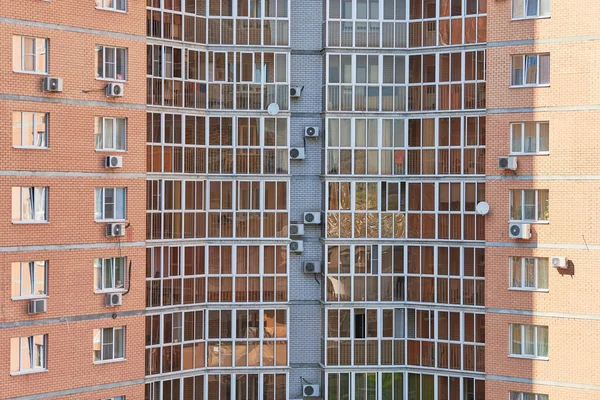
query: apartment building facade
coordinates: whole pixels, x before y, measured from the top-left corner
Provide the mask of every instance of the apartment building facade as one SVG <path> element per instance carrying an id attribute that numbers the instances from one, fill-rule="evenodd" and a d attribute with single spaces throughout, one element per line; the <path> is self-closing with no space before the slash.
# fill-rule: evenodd
<path id="1" fill-rule="evenodd" d="M 510 400 L 595 399 L 600 388 L 593 366 L 599 356 L 593 339 L 599 313 L 593 301 L 596 280 L 593 270 L 598 244 L 594 151 L 598 146 L 593 130 L 598 114 L 594 74 L 600 7 L 592 5 L 583 16 L 578 1 L 516 0 L 90 0 L 77 2 L 26 0 L 0 10 L 0 46 L 9 57 L 1 58 L 1 118 L 0 195 L 11 208 L 1 208 L 0 274 L 2 302 L 0 317 L 0 399 L 311 399 Z"/>

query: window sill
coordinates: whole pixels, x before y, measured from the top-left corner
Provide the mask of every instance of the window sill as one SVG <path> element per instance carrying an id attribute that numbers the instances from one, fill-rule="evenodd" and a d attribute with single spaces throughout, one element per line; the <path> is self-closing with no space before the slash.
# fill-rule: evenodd
<path id="1" fill-rule="evenodd" d="M 96 152 L 101 153 L 127 153 L 127 150 L 113 149 L 95 149 Z"/>
<path id="2" fill-rule="evenodd" d="M 549 358 L 547 357 L 537 357 L 533 356 L 517 355 L 510 354 L 509 357 L 509 358 L 520 359 L 530 360 L 545 361 L 549 361 Z"/>
<path id="3" fill-rule="evenodd" d="M 28 296 L 12 297 L 11 300 L 15 301 L 32 300 L 36 300 L 47 299 L 48 297 L 48 295 L 40 295 L 36 296 Z"/>
<path id="4" fill-rule="evenodd" d="M 516 156 L 520 157 L 527 156 L 548 156 L 551 154 L 548 152 L 528 153 L 515 153 L 511 152 L 510 154 L 509 152 L 509 156 Z"/>
<path id="5" fill-rule="evenodd" d="M 10 376 L 15 376 L 28 375 L 32 374 L 43 373 L 48 372 L 48 369 L 40 369 L 36 370 L 32 370 L 24 371 L 12 372 L 11 371 Z"/>
<path id="6" fill-rule="evenodd" d="M 15 149 L 30 150 L 50 150 L 50 148 L 48 147 L 29 146 L 28 146 L 11 146 Z"/>
<path id="7" fill-rule="evenodd" d="M 125 219 L 121 220 L 122 219 L 95 219 L 95 222 L 98 223 L 123 223 L 127 224 L 129 222 Z"/>
<path id="8" fill-rule="evenodd" d="M 100 7 L 96 7 L 95 6 L 96 10 L 103 11 L 113 12 L 123 14 L 127 14 L 129 13 L 125 10 L 121 10 L 110 8 Z"/>
<path id="9" fill-rule="evenodd" d="M 508 289 L 509 291 L 522 292 L 530 292 L 545 293 L 549 293 L 549 289 L 535 289 L 521 288 L 517 288 L 509 287 Z"/>
<path id="10" fill-rule="evenodd" d="M 527 16 L 525 17 L 513 17 L 512 16 L 511 21 L 523 21 L 530 20 L 549 19 L 552 17 L 550 16 Z"/>
<path id="11" fill-rule="evenodd" d="M 23 74 L 34 75 L 49 76 L 49 73 L 47 72 L 41 72 L 29 71 L 13 70 L 14 73 L 19 73 Z"/>
<path id="12" fill-rule="evenodd" d="M 97 361 L 93 361 L 94 366 L 95 365 L 99 365 L 116 363 L 128 361 L 127 360 L 126 358 L 118 358 L 120 359 L 103 360 Z"/>
<path id="13" fill-rule="evenodd" d="M 127 80 L 122 80 L 114 78 L 106 78 L 96 77 L 95 79 L 98 81 L 100 81 L 112 83 L 127 83 Z"/>
<path id="14" fill-rule="evenodd" d="M 42 225 L 49 224 L 49 221 L 12 221 L 12 224 L 15 225 Z"/>
<path id="15" fill-rule="evenodd" d="M 509 225 L 512 224 L 524 224 L 543 225 L 548 225 L 549 223 L 549 221 L 532 220 L 509 220 Z"/>
<path id="16" fill-rule="evenodd" d="M 550 87 L 550 84 L 529 84 L 527 85 L 510 85 L 509 88 L 513 89 L 517 89 L 536 88 L 546 88 Z"/>
<path id="17" fill-rule="evenodd" d="M 107 294 L 126 293 L 128 291 L 124 288 L 120 289 L 114 289 L 98 290 L 94 290 L 94 294 L 104 295 Z"/>

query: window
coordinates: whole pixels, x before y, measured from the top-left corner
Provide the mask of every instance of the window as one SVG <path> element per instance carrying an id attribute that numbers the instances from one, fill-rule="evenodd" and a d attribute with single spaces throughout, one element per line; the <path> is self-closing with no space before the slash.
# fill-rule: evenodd
<path id="1" fill-rule="evenodd" d="M 99 362 L 103 361 L 124 359 L 125 355 L 125 326 L 121 327 L 94 329 L 93 334 L 94 334 L 93 343 L 93 352 L 94 362 Z"/>
<path id="2" fill-rule="evenodd" d="M 47 261 L 33 261 L 29 262 L 16 262 L 12 263 L 12 299 L 39 297 L 46 297 L 47 293 Z"/>
<path id="3" fill-rule="evenodd" d="M 48 187 L 12 187 L 12 222 L 32 222 L 36 223 L 48 221 L 48 212 L 47 208 L 48 194 Z"/>
<path id="4" fill-rule="evenodd" d="M 48 73 L 48 62 L 47 58 L 48 44 L 48 39 L 22 36 L 13 36 L 13 70 L 16 72 L 23 72 L 44 74 Z"/>
<path id="5" fill-rule="evenodd" d="M 34 335 L 32 336 L 11 338 L 11 374 L 28 373 L 46 370 L 46 357 L 47 335 Z"/>
<path id="6" fill-rule="evenodd" d="M 13 146 L 37 148 L 48 148 L 48 113 L 24 112 L 13 112 Z"/>
<path id="7" fill-rule="evenodd" d="M 510 190 L 510 219 L 513 221 L 548 221 L 549 213 L 549 190 L 519 190 Z"/>
<path id="8" fill-rule="evenodd" d="M 520 122 L 520 123 L 511 123 L 511 154 L 548 154 L 549 150 L 549 122 Z"/>
<path id="9" fill-rule="evenodd" d="M 510 257 L 510 288 L 516 289 L 533 290 L 543 290 L 548 289 L 548 260 L 545 258 L 519 257 Z"/>
<path id="10" fill-rule="evenodd" d="M 512 9 L 513 19 L 531 18 L 548 17 L 550 16 L 550 0 L 512 0 Z"/>
<path id="11" fill-rule="evenodd" d="M 510 399 L 508 400 L 549 400 L 549 396 L 545 394 L 540 394 L 521 392 L 515 392 L 511 391 L 510 394 Z"/>
<path id="12" fill-rule="evenodd" d="M 510 327 L 510 334 L 511 340 L 510 355 L 514 356 L 534 358 L 548 358 L 548 327 L 546 326 L 511 324 Z"/>
<path id="13" fill-rule="evenodd" d="M 126 118 L 95 117 L 95 150 L 126 150 Z"/>
<path id="14" fill-rule="evenodd" d="M 108 399 L 105 400 L 126 400 L 126 396 L 118 396 L 116 397 L 112 397 Z"/>
<path id="15" fill-rule="evenodd" d="M 126 216 L 126 188 L 95 188 L 95 220 L 125 220 Z"/>
<path id="16" fill-rule="evenodd" d="M 108 79 L 126 81 L 127 51 L 128 49 L 103 46 L 96 46 L 96 51 L 97 55 L 96 60 L 96 70 L 97 68 L 96 77 L 98 79 Z"/>
<path id="17" fill-rule="evenodd" d="M 550 85 L 550 54 L 532 54 L 530 55 L 512 55 L 512 62 L 511 86 L 519 87 L 524 86 L 535 86 Z"/>
<path id="18" fill-rule="evenodd" d="M 95 0 L 96 6 L 98 8 L 117 11 L 121 11 L 125 12 L 127 9 L 127 0 Z"/>
<path id="19" fill-rule="evenodd" d="M 125 285 L 125 279 L 126 257 L 116 257 L 114 258 L 99 258 L 94 260 L 94 289 L 98 291 L 108 291 L 118 289 L 124 289 Z"/>

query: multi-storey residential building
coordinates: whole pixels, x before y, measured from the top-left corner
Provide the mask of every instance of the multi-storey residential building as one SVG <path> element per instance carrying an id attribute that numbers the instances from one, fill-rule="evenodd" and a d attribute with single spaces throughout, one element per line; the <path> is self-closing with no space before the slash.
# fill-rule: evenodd
<path id="1" fill-rule="evenodd" d="M 597 280 L 593 262 L 599 247 L 595 152 L 599 142 L 593 133 L 598 111 L 595 74 L 600 6 L 567 0 L 296 0 L 25 0 L 0 7 L 0 64 L 0 162 L 0 356 L 0 399 L 168 400 L 347 399 L 366 400 L 522 400 L 595 399 L 600 397 L 600 382 L 592 367 L 599 358 L 593 338 L 600 314 L 593 300 Z"/>

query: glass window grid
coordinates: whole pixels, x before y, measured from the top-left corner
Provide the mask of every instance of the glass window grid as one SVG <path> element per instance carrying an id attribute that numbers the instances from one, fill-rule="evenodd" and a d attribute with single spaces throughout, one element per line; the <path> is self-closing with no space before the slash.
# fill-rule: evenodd
<path id="1" fill-rule="evenodd" d="M 11 375 L 24 374 L 45 371 L 47 370 L 47 350 L 48 334 L 37 335 L 11 338 L 10 345 L 10 371 Z"/>
<path id="2" fill-rule="evenodd" d="M 48 222 L 48 187 L 12 187 L 12 223 L 43 223 Z"/>
<path id="3" fill-rule="evenodd" d="M 549 18 L 550 14 L 551 0 L 512 0 L 512 19 L 515 20 L 522 19 L 526 19 Z"/>
<path id="4" fill-rule="evenodd" d="M 96 79 L 103 80 L 119 81 L 123 82 L 127 81 L 127 67 L 128 61 L 127 52 L 127 48 L 123 48 L 100 45 L 96 45 Z"/>
<path id="5" fill-rule="evenodd" d="M 49 113 L 17 111 L 12 113 L 12 117 L 13 147 L 22 147 L 35 149 L 48 148 L 48 135 Z"/>
<path id="6" fill-rule="evenodd" d="M 543 53 L 540 54 L 511 55 L 511 87 L 539 87 L 550 86 L 550 53 Z M 529 70 L 528 65 L 533 69 Z M 532 77 L 529 73 L 534 74 Z"/>
<path id="7" fill-rule="evenodd" d="M 419 0 L 405 3 L 389 1 L 369 2 L 369 12 L 359 13 L 358 4 L 367 5 L 367 0 L 328 1 L 325 7 L 327 13 L 323 29 L 325 42 L 331 47 L 407 48 L 416 48 L 432 46 L 444 46 L 483 43 L 488 39 L 486 26 L 487 10 L 486 0 L 469 0 L 464 7 L 453 7 L 451 13 L 449 2 L 442 2 L 439 8 L 435 4 L 425 0 L 424 5 Z"/>
<path id="8" fill-rule="evenodd" d="M 549 267 L 548 258 L 530 257 L 521 257 L 515 256 L 509 258 L 509 288 L 514 289 L 532 291 L 548 291 Z"/>
<path id="9" fill-rule="evenodd" d="M 532 223 L 541 222 L 547 222 L 549 218 L 549 190 L 537 189 L 539 190 L 529 189 L 510 189 L 510 221 L 523 221 Z M 534 218 L 527 218 L 528 214 Z M 528 197 L 533 197 L 533 199 L 528 199 Z"/>
<path id="10" fill-rule="evenodd" d="M 545 155 L 549 154 L 549 122 L 540 122 L 531 121 L 527 122 L 518 122 L 510 124 L 511 134 L 511 154 L 520 155 L 531 155 L 540 154 Z M 526 132 L 527 128 L 531 129 L 531 125 L 533 125 L 535 132 L 534 136 L 530 137 L 529 140 L 535 142 L 532 144 L 527 142 Z"/>
<path id="11" fill-rule="evenodd" d="M 127 125 L 127 118 L 101 117 L 95 117 L 95 130 L 94 135 L 95 149 L 99 151 L 126 151 Z"/>
<path id="12" fill-rule="evenodd" d="M 126 257 L 113 257 L 111 258 L 96 258 L 94 261 L 94 290 L 97 292 L 106 292 L 125 291 L 126 281 L 126 275 L 127 261 Z"/>
<path id="13" fill-rule="evenodd" d="M 13 36 L 13 71 L 16 72 L 38 74 L 48 74 L 48 39 L 42 38 L 23 36 Z M 28 51 L 26 47 L 31 47 L 33 51 Z"/>
<path id="14" fill-rule="evenodd" d="M 32 261 L 28 262 L 15 262 L 11 263 L 11 271 L 12 275 L 11 284 L 11 298 L 14 300 L 36 298 L 43 298 L 47 297 L 48 261 Z"/>
<path id="15" fill-rule="evenodd" d="M 288 283 L 287 247 L 280 245 L 230 245 L 226 246 L 190 246 L 184 247 L 174 246 L 155 247 L 147 248 L 146 304 L 149 308 L 175 306 L 185 304 L 224 304 L 239 303 L 250 304 L 261 303 L 274 304 L 288 301 L 289 288 Z M 254 261 L 258 256 L 258 265 L 249 264 Z M 253 253 L 252 259 L 248 258 Z"/>
<path id="16" fill-rule="evenodd" d="M 98 363 L 123 360 L 125 359 L 125 354 L 126 326 L 118 326 L 120 327 L 102 328 L 93 330 L 93 359 L 94 363 Z"/>
<path id="17" fill-rule="evenodd" d="M 146 400 L 184 400 L 190 395 L 195 399 L 208 399 L 210 394 L 210 398 L 216 400 L 244 399 L 249 400 L 287 400 L 288 375 L 284 372 L 276 372 L 272 373 L 239 374 L 197 374 L 183 378 L 165 379 L 145 384 Z"/>
<path id="18" fill-rule="evenodd" d="M 518 357 L 540 359 L 548 360 L 548 350 L 549 340 L 548 327 L 535 325 L 510 324 L 509 331 L 509 353 L 511 357 Z"/>
<path id="19" fill-rule="evenodd" d="M 538 394 L 534 393 L 520 392 L 510 391 L 509 394 L 509 400 L 549 400 L 549 396 L 545 394 Z"/>
<path id="20" fill-rule="evenodd" d="M 484 251 L 482 247 L 465 247 L 386 245 L 328 245 L 326 249 L 324 299 L 325 303 L 366 302 L 390 302 L 444 304 L 484 307 L 485 283 L 485 270 Z M 370 258 L 370 263 L 366 264 L 368 269 L 364 270 L 362 259 L 367 254 Z"/>
<path id="21" fill-rule="evenodd" d="M 120 188 L 114 187 L 112 188 L 95 188 L 95 221 L 126 221 L 127 188 Z M 112 195 L 112 201 L 108 201 L 111 199 L 110 195 Z"/>
<path id="22" fill-rule="evenodd" d="M 157 45 L 148 45 L 147 86 L 147 104 L 152 105 L 201 109 L 232 109 L 258 111 L 266 110 L 271 103 L 277 103 L 281 110 L 289 110 L 289 53 L 277 52 L 251 52 L 197 51 L 191 49 Z M 249 72 L 241 68 L 242 62 L 246 62 L 249 56 L 251 60 L 251 79 L 243 75 Z"/>
<path id="23" fill-rule="evenodd" d="M 268 175 L 289 174 L 289 118 L 251 117 L 207 117 L 162 113 L 148 113 L 147 149 L 147 173 L 171 173 Z M 243 130 L 248 126 L 247 121 L 252 121 L 252 127 L 258 127 L 258 143 L 253 128 L 252 139 L 244 138 Z"/>
<path id="24" fill-rule="evenodd" d="M 238 45 L 289 46 L 289 6 L 287 0 L 282 0 L 270 2 L 270 8 L 266 8 L 266 2 L 259 2 L 260 10 L 256 9 L 256 1 L 252 0 L 248 1 L 243 0 L 231 1 L 226 3 L 214 2 L 208 5 L 204 2 L 183 1 L 177 0 L 173 1 L 147 0 L 147 37 L 201 44 L 224 45 L 222 46 Z"/>
<path id="25" fill-rule="evenodd" d="M 485 200 L 485 182 L 455 182 L 369 181 L 365 182 L 327 181 L 325 185 L 325 229 L 326 237 L 350 239 L 367 238 L 373 239 L 378 238 L 432 239 L 443 240 L 485 240 L 484 218 L 476 213 L 475 207 L 478 202 Z M 451 187 L 457 188 L 458 200 L 452 202 L 452 208 L 443 201 L 442 192 L 448 193 Z M 357 198 L 357 194 L 366 191 L 368 195 L 363 196 L 367 205 L 363 206 L 362 200 Z M 397 184 L 396 197 L 389 191 Z M 451 191 L 448 196 L 454 196 Z"/>
<path id="26" fill-rule="evenodd" d="M 122 12 L 127 12 L 127 0 L 95 0 L 96 8 L 101 9 Z M 114 398 L 114 400 L 124 400 L 124 396 Z"/>
<path id="27" fill-rule="evenodd" d="M 326 308 L 324 312 L 325 351 L 324 360 L 326 369 L 337 366 L 345 367 L 368 366 L 383 367 L 393 365 L 401 365 L 483 373 L 485 357 L 485 314 L 459 311 L 455 312 L 409 308 L 356 308 L 342 309 Z M 452 319 L 453 328 L 448 319 L 449 315 Z"/>

